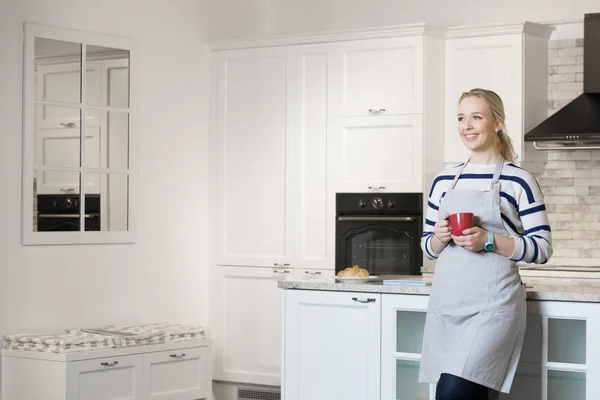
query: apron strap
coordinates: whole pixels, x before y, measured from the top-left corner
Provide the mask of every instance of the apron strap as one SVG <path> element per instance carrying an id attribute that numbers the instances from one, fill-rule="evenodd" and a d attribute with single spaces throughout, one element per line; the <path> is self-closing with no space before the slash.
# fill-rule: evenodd
<path id="1" fill-rule="evenodd" d="M 504 162 L 502 155 L 499 155 L 497 161 L 496 166 L 491 185 L 491 188 L 493 188 L 495 184 L 499 181 L 501 174 Z"/>
<path id="2" fill-rule="evenodd" d="M 449 191 L 454 189 L 460 176 L 468 163 L 470 161 L 470 157 L 459 169 L 455 176 L 453 181 L 451 185 L 448 190 Z"/>

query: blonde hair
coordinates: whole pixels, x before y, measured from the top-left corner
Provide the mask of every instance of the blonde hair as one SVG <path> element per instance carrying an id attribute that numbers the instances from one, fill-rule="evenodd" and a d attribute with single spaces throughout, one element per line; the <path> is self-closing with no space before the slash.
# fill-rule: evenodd
<path id="1" fill-rule="evenodd" d="M 459 100 L 459 105 L 466 97 L 476 97 L 484 101 L 489 106 L 493 118 L 499 127 L 496 137 L 496 146 L 498 151 L 506 161 L 512 162 L 516 161 L 517 156 L 511 139 L 507 133 L 505 123 L 505 112 L 503 103 L 500 97 L 493 91 L 480 88 L 475 88 L 462 93 Z"/>

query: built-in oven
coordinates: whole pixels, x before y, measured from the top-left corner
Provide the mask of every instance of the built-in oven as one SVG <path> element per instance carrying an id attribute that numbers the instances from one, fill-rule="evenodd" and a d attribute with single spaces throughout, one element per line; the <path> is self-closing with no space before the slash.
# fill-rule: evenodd
<path id="1" fill-rule="evenodd" d="M 421 275 L 422 257 L 420 242 L 422 233 L 423 203 L 422 193 L 336 193 L 336 272 L 355 265 L 365 269 L 372 275 Z"/>
<path id="2" fill-rule="evenodd" d="M 80 196 L 77 194 L 41 194 L 37 196 L 37 231 L 80 231 L 80 215 L 81 211 L 80 202 Z M 100 208 L 100 194 L 85 194 L 85 204 L 84 231 L 101 231 Z"/>

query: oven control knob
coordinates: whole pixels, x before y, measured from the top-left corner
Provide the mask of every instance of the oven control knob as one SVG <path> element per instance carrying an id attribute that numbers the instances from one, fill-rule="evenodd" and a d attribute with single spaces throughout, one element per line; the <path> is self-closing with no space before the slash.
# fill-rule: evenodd
<path id="1" fill-rule="evenodd" d="M 388 202 L 388 208 L 395 208 L 395 201 L 392 199 L 391 198 Z"/>
<path id="2" fill-rule="evenodd" d="M 358 202 L 358 206 L 361 208 L 365 208 L 366 206 L 366 201 L 362 200 L 359 200 Z"/>
<path id="3" fill-rule="evenodd" d="M 381 209 L 383 206 L 383 202 L 381 198 L 375 198 L 372 203 L 374 208 L 377 209 Z"/>
<path id="4" fill-rule="evenodd" d="M 66 198 L 63 202 L 63 207 L 66 208 L 71 208 L 72 204 L 72 200 L 70 198 Z"/>

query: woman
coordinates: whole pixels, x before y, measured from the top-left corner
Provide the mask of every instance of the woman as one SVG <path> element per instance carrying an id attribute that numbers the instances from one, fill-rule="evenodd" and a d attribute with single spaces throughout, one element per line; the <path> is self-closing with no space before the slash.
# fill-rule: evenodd
<path id="1" fill-rule="evenodd" d="M 460 95 L 458 114 L 458 129 L 462 142 L 472 152 L 469 161 L 438 174 L 433 182 L 430 192 L 424 232 L 421 243 L 424 253 L 428 258 L 437 260 L 425 327 L 419 382 L 437 383 L 436 400 L 488 400 L 488 393 L 509 392 L 521 352 L 525 329 L 526 309 L 525 289 L 521 281 L 516 263 L 520 261 L 531 263 L 546 263 L 552 254 L 551 235 L 542 192 L 534 177 L 528 172 L 514 165 L 515 153 L 512 143 L 506 132 L 504 108 L 501 98 L 491 90 L 475 89 Z M 448 219 L 450 214 L 469 211 L 475 215 L 475 226 L 458 234 L 452 235 Z"/>

